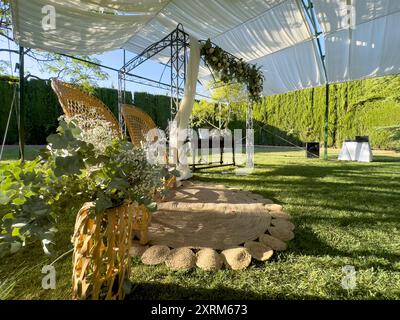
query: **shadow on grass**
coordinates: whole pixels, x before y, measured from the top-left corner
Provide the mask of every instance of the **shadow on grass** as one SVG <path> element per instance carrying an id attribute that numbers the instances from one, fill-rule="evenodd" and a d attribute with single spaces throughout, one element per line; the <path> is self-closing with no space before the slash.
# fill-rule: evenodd
<path id="1" fill-rule="evenodd" d="M 152 283 L 146 282 L 142 282 L 140 283 L 134 283 L 132 291 L 126 298 L 128 300 L 168 300 L 172 299 L 177 300 L 248 300 L 283 299 L 292 300 L 299 299 L 312 300 L 321 299 L 320 297 L 314 296 L 302 295 L 300 296 L 295 294 L 280 296 L 281 295 L 270 296 L 267 294 L 261 294 L 251 291 L 240 290 L 222 286 L 213 289 L 191 286 L 188 287 L 175 284 Z"/>
<path id="2" fill-rule="evenodd" d="M 241 188 L 245 185 L 246 189 L 259 194 L 277 203 L 284 205 L 289 204 L 293 206 L 319 207 L 321 209 L 343 210 L 356 213 L 364 213 L 391 214 L 400 217 L 391 205 L 400 201 L 400 179 L 392 178 L 385 176 L 374 176 L 366 174 L 362 178 L 353 177 L 353 181 L 347 181 L 343 183 L 346 173 L 341 173 L 333 170 L 324 172 L 309 172 L 305 174 L 301 172 L 301 168 L 292 171 L 288 170 L 281 173 L 277 170 L 266 173 L 259 173 L 246 179 L 242 177 L 239 179 L 233 176 L 227 178 L 215 176 L 204 176 L 196 178 L 196 180 L 218 184 L 228 185 Z M 290 203 L 285 203 L 282 199 L 282 195 L 286 198 L 290 198 Z M 368 210 L 366 204 L 373 203 L 373 208 Z M 328 177 L 333 180 L 325 181 L 320 180 Z M 289 177 L 294 177 L 297 179 L 285 179 Z M 321 201 L 324 202 L 321 208 Z"/>
<path id="3" fill-rule="evenodd" d="M 232 170 L 229 175 L 218 175 L 224 171 L 218 170 L 208 172 L 209 175 L 196 175 L 196 180 L 212 182 L 218 184 L 228 184 L 245 185 L 256 190 L 264 187 L 281 188 L 286 192 L 293 193 L 293 187 L 309 188 L 313 190 L 315 198 L 326 187 L 332 188 L 332 192 L 339 188 L 343 191 L 353 191 L 358 188 L 364 188 L 366 193 L 371 188 L 380 189 L 373 192 L 392 194 L 397 195 L 396 189 L 400 188 L 400 161 L 392 161 L 397 164 L 392 167 L 385 166 L 386 170 L 394 171 L 390 178 L 387 171 L 380 171 L 380 168 L 372 167 L 363 164 L 359 167 L 353 164 L 349 165 L 320 165 L 313 165 L 303 164 L 267 165 L 257 165 L 256 170 L 252 175 L 246 176 L 236 176 Z M 326 181 L 320 179 L 328 177 L 331 179 Z M 342 180 L 349 177 L 344 184 Z M 295 177 L 299 180 L 289 179 Z M 372 168 L 376 172 L 371 172 Z M 325 192 L 321 195 L 325 196 Z"/>
<path id="4" fill-rule="evenodd" d="M 340 247 L 349 247 L 342 250 L 329 244 L 330 234 L 323 234 L 328 230 L 338 230 L 338 234 L 347 234 L 355 240 L 363 238 L 356 232 L 348 234 L 354 228 L 363 232 L 378 232 L 385 233 L 389 232 L 388 227 L 400 224 L 400 215 L 395 204 L 400 202 L 400 158 L 388 157 L 379 157 L 378 162 L 365 164 L 361 163 L 324 162 L 320 161 L 315 162 L 290 164 L 259 164 L 253 174 L 245 177 L 238 177 L 233 174 L 224 176 L 212 173 L 208 176 L 197 176 L 199 180 L 245 188 L 283 205 L 293 217 L 296 228 L 296 238 L 290 242 L 290 252 L 296 255 L 323 256 L 330 255 L 356 259 L 364 257 L 383 259 L 392 264 L 400 260 L 400 255 L 393 251 L 387 250 L 377 242 L 372 249 L 367 246 L 355 248 L 350 244 L 341 243 Z M 395 271 L 389 265 L 377 263 L 370 266 Z M 322 230 L 314 232 L 312 226 L 316 226 Z"/>

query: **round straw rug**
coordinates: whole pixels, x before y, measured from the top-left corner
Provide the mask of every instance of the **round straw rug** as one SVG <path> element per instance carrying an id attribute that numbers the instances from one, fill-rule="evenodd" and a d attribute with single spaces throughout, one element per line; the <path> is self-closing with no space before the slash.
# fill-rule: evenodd
<path id="1" fill-rule="evenodd" d="M 250 263 L 252 258 L 261 261 L 269 260 L 275 251 L 279 251 L 287 249 L 287 242 L 294 237 L 294 226 L 288 214 L 284 212 L 282 206 L 251 192 L 227 188 L 222 185 L 215 185 L 186 181 L 180 187 L 169 191 L 169 195 L 158 206 L 158 210 L 153 214 L 149 230 L 149 248 L 136 244 L 132 251 L 132 256 L 139 256 L 144 264 L 153 265 L 163 263 L 175 270 L 189 269 L 196 266 L 206 271 L 216 271 L 224 265 L 228 269 L 239 270 L 246 268 Z"/>
<path id="2" fill-rule="evenodd" d="M 271 224 L 271 216 L 266 206 L 270 201 L 259 196 L 243 191 L 228 189 L 221 186 L 215 186 L 197 183 L 185 182 L 180 188 L 171 191 L 171 195 L 165 201 L 158 204 L 158 211 L 153 213 L 151 224 L 149 228 L 150 244 L 160 244 L 175 248 L 183 247 L 198 248 L 210 248 L 222 250 L 235 247 L 248 241 L 255 240 L 266 231 Z"/>

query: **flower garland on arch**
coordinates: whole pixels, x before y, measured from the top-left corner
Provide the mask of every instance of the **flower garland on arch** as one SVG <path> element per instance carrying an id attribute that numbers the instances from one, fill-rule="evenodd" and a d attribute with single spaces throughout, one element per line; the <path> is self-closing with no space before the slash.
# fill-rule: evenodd
<path id="1" fill-rule="evenodd" d="M 264 76 L 260 70 L 260 67 L 248 63 L 231 55 L 219 47 L 213 44 L 209 38 L 201 47 L 201 54 L 204 58 L 206 64 L 210 66 L 222 82 L 227 83 L 237 82 L 246 84 L 250 99 L 256 102 L 262 99 L 263 84 Z"/>

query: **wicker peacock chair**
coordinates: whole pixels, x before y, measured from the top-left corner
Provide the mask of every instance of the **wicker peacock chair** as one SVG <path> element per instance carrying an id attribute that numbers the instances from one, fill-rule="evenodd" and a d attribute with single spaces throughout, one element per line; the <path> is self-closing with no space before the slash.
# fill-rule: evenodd
<path id="1" fill-rule="evenodd" d="M 117 120 L 108 107 L 97 98 L 82 91 L 77 87 L 63 82 L 56 79 L 52 79 L 51 84 L 53 89 L 57 95 L 60 103 L 64 112 L 67 117 L 72 117 L 76 115 L 91 117 L 95 116 L 110 123 L 110 127 L 116 135 L 122 137 L 121 132 L 122 131 Z M 140 233 L 140 241 L 143 245 L 148 242 L 148 236 L 147 232 L 151 217 L 149 211 L 144 206 L 140 206 L 134 210 L 134 218 L 132 224 L 134 230 Z"/>
<path id="2" fill-rule="evenodd" d="M 146 141 L 146 136 L 149 131 L 156 128 L 156 125 L 150 116 L 139 108 L 134 106 L 126 105 L 122 105 L 122 114 L 126 125 L 128 129 L 129 135 L 133 144 L 138 147 L 141 146 L 141 143 Z"/>
<path id="3" fill-rule="evenodd" d="M 54 78 L 51 81 L 51 85 L 58 98 L 64 112 L 67 117 L 72 117 L 78 115 L 92 117 L 94 115 L 100 119 L 108 121 L 110 123 L 110 127 L 116 135 L 121 135 L 121 132 L 119 124 L 117 120 L 109 108 L 97 98 L 83 91 L 77 87 Z"/>

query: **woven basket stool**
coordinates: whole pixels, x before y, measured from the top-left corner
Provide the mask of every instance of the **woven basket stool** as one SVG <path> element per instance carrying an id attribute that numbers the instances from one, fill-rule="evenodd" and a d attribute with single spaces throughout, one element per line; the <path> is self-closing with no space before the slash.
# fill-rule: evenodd
<path id="1" fill-rule="evenodd" d="M 107 300 L 123 300 L 125 295 L 124 288 L 124 280 L 129 277 L 130 269 L 130 261 L 129 250 L 131 246 L 133 216 L 132 211 L 138 209 L 134 204 L 126 203 L 117 207 L 108 210 L 101 214 L 94 214 L 94 203 L 89 202 L 84 204 L 77 216 L 72 241 L 74 247 L 73 256 L 73 273 L 72 277 L 73 299 L 78 299 L 83 300 L 87 299 L 96 300 L 102 299 Z"/>

